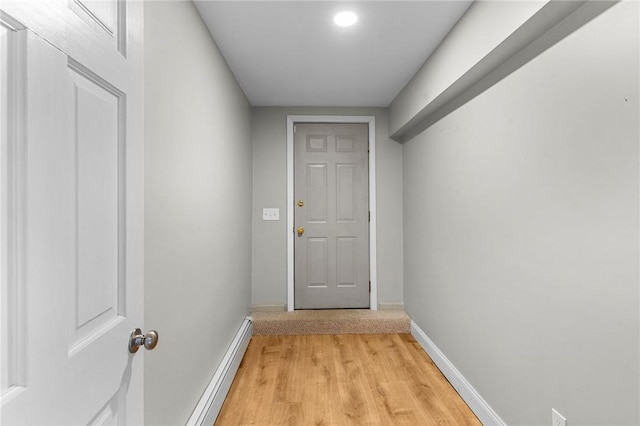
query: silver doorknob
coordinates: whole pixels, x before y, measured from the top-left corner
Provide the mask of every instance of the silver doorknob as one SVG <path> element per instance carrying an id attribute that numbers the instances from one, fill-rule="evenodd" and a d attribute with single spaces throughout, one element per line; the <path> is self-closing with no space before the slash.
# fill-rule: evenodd
<path id="1" fill-rule="evenodd" d="M 131 333 L 128 348 L 130 353 L 136 353 L 140 346 L 144 346 L 148 350 L 153 350 L 156 346 L 158 342 L 158 335 L 157 331 L 153 330 L 148 331 L 144 336 L 140 330 L 141 329 L 137 328 Z"/>

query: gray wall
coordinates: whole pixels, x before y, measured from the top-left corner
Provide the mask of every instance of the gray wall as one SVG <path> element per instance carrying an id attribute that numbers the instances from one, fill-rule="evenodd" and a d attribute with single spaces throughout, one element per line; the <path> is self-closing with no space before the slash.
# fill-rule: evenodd
<path id="1" fill-rule="evenodd" d="M 466 12 L 437 48 L 396 97 L 390 105 L 390 133 L 395 134 L 415 120 L 420 119 L 421 112 L 440 99 L 464 79 L 469 79 L 470 72 L 500 46 L 510 44 L 505 42 L 525 23 L 529 21 L 544 7 L 548 0 L 511 2 L 507 1 L 477 1 L 472 3 Z M 491 24 L 487 25 L 488 20 Z"/>
<path id="2" fill-rule="evenodd" d="M 145 418 L 147 424 L 185 424 L 250 307 L 251 187 L 250 106 L 191 2 L 145 2 L 145 235 L 145 328 L 159 330 L 159 345 L 153 352 L 145 353 Z"/>
<path id="3" fill-rule="evenodd" d="M 265 108 L 253 108 L 252 131 L 253 157 L 253 210 L 252 305 L 287 305 L 287 284 L 286 173 L 286 115 L 376 115 L 376 124 L 377 210 L 378 215 L 377 244 L 378 303 L 403 303 L 402 266 L 402 147 L 389 138 L 387 109 L 377 108 Z M 280 207 L 281 220 L 276 222 L 262 221 L 262 207 Z"/>
<path id="4" fill-rule="evenodd" d="M 639 304 L 639 203 L 638 2 L 618 4 L 404 145 L 404 294 L 408 313 L 508 424 L 550 425 L 550 410 L 554 406 L 573 424 L 640 424 L 639 405 L 640 319 Z"/>

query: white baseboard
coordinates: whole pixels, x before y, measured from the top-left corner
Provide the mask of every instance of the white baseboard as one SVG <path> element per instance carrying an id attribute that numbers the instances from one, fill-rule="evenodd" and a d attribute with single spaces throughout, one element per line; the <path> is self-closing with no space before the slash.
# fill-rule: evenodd
<path id="1" fill-rule="evenodd" d="M 411 333 L 431 358 L 437 366 L 478 418 L 485 426 L 491 425 L 502 426 L 506 426 L 506 424 L 462 375 L 416 323 L 412 319 L 411 324 Z"/>
<path id="2" fill-rule="evenodd" d="M 208 426 L 213 425 L 219 413 L 248 345 L 252 335 L 252 321 L 251 317 L 247 317 L 243 322 L 221 362 L 191 416 L 185 425 L 190 426 Z"/>

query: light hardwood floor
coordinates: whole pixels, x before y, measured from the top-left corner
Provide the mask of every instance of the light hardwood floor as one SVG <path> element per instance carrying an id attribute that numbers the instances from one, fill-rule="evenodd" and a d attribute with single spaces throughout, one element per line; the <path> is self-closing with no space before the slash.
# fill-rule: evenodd
<path id="1" fill-rule="evenodd" d="M 220 425 L 437 425 L 482 425 L 410 334 L 354 334 L 341 335 L 253 336 L 232 386 L 215 424 Z"/>

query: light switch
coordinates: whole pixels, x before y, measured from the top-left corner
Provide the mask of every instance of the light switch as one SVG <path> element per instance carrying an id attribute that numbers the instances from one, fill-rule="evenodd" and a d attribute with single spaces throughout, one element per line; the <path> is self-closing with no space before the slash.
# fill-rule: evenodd
<path id="1" fill-rule="evenodd" d="M 263 220 L 266 221 L 278 221 L 279 219 L 279 208 L 263 208 Z"/>

